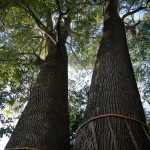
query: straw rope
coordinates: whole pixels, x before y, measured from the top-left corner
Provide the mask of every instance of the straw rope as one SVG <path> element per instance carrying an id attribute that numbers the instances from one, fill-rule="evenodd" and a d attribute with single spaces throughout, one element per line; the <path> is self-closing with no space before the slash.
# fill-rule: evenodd
<path id="1" fill-rule="evenodd" d="M 77 133 L 78 134 L 80 129 L 86 125 L 87 124 L 93 122 L 93 121 L 98 119 L 105 118 L 107 117 L 107 119 L 110 131 L 113 138 L 113 141 L 115 150 L 118 150 L 117 146 L 117 142 L 115 136 L 115 134 L 114 134 L 112 126 L 108 117 L 117 117 L 120 118 L 125 119 L 125 122 L 130 134 L 130 136 L 132 140 L 134 146 L 136 150 L 139 150 L 139 148 L 134 136 L 128 123 L 128 120 L 134 121 L 135 122 L 141 124 L 144 131 L 146 135 L 148 140 L 150 141 L 150 139 L 149 135 L 146 130 L 146 129 L 144 128 L 148 126 L 143 122 L 134 118 L 131 117 L 118 114 L 104 114 L 106 115 L 101 115 L 94 117 L 90 119 L 85 122 L 78 128 Z M 98 144 L 96 138 L 95 140 L 96 135 L 94 135 L 94 142 L 96 146 L 97 148 L 98 146 Z M 93 124 L 92 124 L 93 126 L 95 125 Z M 95 133 L 94 131 L 93 133 Z"/>
<path id="2" fill-rule="evenodd" d="M 147 125 L 143 122 L 134 118 L 131 117 L 118 114 L 106 114 L 104 115 L 100 115 L 92 118 L 83 123 L 78 129 L 77 132 L 78 133 L 81 128 L 87 124 L 95 120 L 108 117 L 116 117 L 125 119 L 133 121 L 138 123 L 147 127 Z"/>

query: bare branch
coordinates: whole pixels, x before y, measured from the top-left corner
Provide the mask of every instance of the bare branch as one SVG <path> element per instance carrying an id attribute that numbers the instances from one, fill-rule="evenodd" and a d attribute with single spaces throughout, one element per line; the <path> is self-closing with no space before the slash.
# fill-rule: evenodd
<path id="1" fill-rule="evenodd" d="M 127 12 L 128 13 L 129 13 L 131 9 L 134 4 L 135 0 L 133 0 L 132 3 L 129 8 Z"/>
<path id="2" fill-rule="evenodd" d="M 138 22 L 131 26 L 137 27 L 135 26 L 138 26 L 141 22 L 141 20 L 138 21 Z"/>
<path id="3" fill-rule="evenodd" d="M 126 26 L 126 30 L 130 30 L 130 31 L 133 36 L 137 34 L 136 28 L 141 22 L 141 20 L 139 20 L 139 21 L 132 25 L 127 24 L 129 23 L 124 23 L 126 24 L 125 28 Z"/>
<path id="4" fill-rule="evenodd" d="M 146 9 L 147 6 L 143 6 L 145 7 L 141 6 L 136 9 L 132 11 L 128 12 L 122 16 L 123 21 L 127 16 L 128 16 L 138 12 L 142 10 Z"/>

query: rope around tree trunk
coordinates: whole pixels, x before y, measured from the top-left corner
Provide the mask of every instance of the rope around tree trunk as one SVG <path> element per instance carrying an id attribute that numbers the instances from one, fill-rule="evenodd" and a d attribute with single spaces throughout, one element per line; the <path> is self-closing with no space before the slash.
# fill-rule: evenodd
<path id="1" fill-rule="evenodd" d="M 103 118 L 107 118 L 108 123 L 110 131 L 113 137 L 113 141 L 115 150 L 118 150 L 117 146 L 116 142 L 117 143 L 113 130 L 112 126 L 108 117 L 116 117 L 120 118 L 125 119 L 125 122 L 129 131 L 131 139 L 136 150 L 139 150 L 139 148 L 134 136 L 128 123 L 128 120 L 130 120 L 134 122 L 139 123 L 141 125 L 148 140 L 150 143 L 150 139 L 149 135 L 146 130 L 145 127 L 148 128 L 146 124 L 145 123 L 141 121 L 131 117 L 118 114 L 104 114 L 106 115 L 101 115 L 94 117 L 90 119 L 85 122 L 78 128 L 77 133 L 78 134 L 80 129 L 84 127 L 86 125 L 94 121 L 95 120 Z M 94 146 L 96 150 L 98 150 L 98 144 L 96 138 L 95 131 L 94 133 L 92 129 L 92 133 L 94 137 Z M 94 124 L 92 127 L 93 130 L 94 126 Z"/>
<path id="2" fill-rule="evenodd" d="M 85 122 L 80 126 L 79 127 L 77 131 L 77 134 L 81 128 L 87 124 L 95 120 L 108 117 L 116 117 L 125 119 L 133 121 L 145 126 L 146 127 L 148 126 L 143 122 L 134 118 L 131 117 L 118 114 L 104 114 L 106 115 L 101 115 L 94 117 L 90 119 Z"/>

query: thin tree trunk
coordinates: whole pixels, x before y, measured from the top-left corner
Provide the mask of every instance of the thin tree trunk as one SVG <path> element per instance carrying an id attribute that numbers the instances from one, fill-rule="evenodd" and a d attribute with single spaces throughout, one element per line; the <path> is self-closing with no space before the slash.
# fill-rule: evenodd
<path id="1" fill-rule="evenodd" d="M 41 150 L 69 150 L 69 133 L 68 100 L 67 102 L 68 96 L 68 61 L 66 49 L 65 45 L 65 41 L 67 37 L 63 38 L 64 34 L 63 36 L 58 35 L 59 39 L 56 45 L 52 43 L 49 37 L 47 37 L 47 41 L 48 55 L 45 60 L 41 68 L 41 70 L 37 78 L 36 84 L 35 84 L 31 93 L 29 101 L 10 139 L 6 147 L 7 148 L 20 148 L 22 147 L 37 148 Z M 47 20 L 48 26 L 52 27 L 51 20 Z M 47 15 L 50 17 L 50 14 Z"/>
<path id="2" fill-rule="evenodd" d="M 96 62 L 92 78 L 91 88 L 90 89 L 89 98 L 84 118 L 82 124 L 93 117 L 108 114 L 117 114 L 134 118 L 144 123 L 145 123 L 145 117 L 134 75 L 128 50 L 125 32 L 124 29 L 124 24 L 120 18 L 117 12 L 117 0 L 105 0 L 104 8 L 104 24 L 103 35 L 98 53 Z M 94 120 L 85 124 L 85 125 L 81 127 L 77 134 L 76 142 L 73 150 L 150 150 L 150 144 L 147 137 L 145 133 L 146 129 L 145 126 L 143 130 L 142 124 L 135 121 L 114 116 L 115 117 L 106 117 L 99 119 Z"/>

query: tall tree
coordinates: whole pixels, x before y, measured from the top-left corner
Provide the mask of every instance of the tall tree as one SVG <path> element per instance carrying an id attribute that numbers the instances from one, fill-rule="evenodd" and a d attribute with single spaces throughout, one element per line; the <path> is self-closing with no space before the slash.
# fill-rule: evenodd
<path id="1" fill-rule="evenodd" d="M 119 16 L 117 12 L 118 4 L 118 0 L 104 0 L 104 24 L 103 35 L 98 53 L 96 62 L 92 78 L 87 107 L 85 113 L 82 123 L 78 130 L 74 150 L 97 150 L 101 149 L 110 150 L 115 150 L 119 149 L 124 150 L 140 150 L 147 150 L 150 148 L 150 144 L 148 140 L 147 128 L 145 126 L 145 117 L 140 98 L 135 79 L 128 50 L 125 31 L 124 28 L 124 24 L 122 20 Z"/>
<path id="2" fill-rule="evenodd" d="M 67 15 L 67 12 L 62 12 L 60 4 L 58 0 L 56 0 L 57 11 L 55 13 L 59 16 L 55 27 L 52 20 L 52 9 L 47 9 L 45 16 L 43 16 L 46 21 L 46 25 L 45 26 L 39 18 L 38 18 L 30 7 L 29 4 L 24 1 L 20 3 L 15 3 L 15 7 L 19 7 L 29 13 L 36 23 L 38 27 L 42 29 L 45 33 L 46 39 L 46 43 L 47 55 L 44 61 L 38 56 L 37 60 L 40 67 L 41 68 L 35 84 L 32 89 L 29 101 L 25 109 L 22 114 L 16 127 L 6 147 L 7 149 L 24 147 L 35 148 L 42 150 L 69 150 L 69 127 L 68 104 L 68 69 L 68 60 L 67 53 L 65 45 L 68 34 L 70 24 L 70 20 Z"/>

